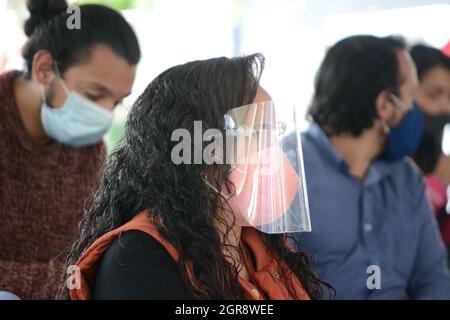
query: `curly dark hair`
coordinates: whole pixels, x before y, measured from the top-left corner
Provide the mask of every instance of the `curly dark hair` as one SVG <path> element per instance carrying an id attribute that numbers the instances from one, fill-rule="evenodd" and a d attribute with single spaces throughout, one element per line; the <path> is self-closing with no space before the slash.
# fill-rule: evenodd
<path id="1" fill-rule="evenodd" d="M 133 106 L 126 123 L 125 135 L 120 145 L 111 155 L 102 175 L 101 185 L 93 196 L 92 205 L 85 215 L 81 224 L 81 235 L 72 248 L 67 260 L 67 266 L 75 264 L 89 246 L 102 235 L 125 224 L 139 213 L 147 209 L 160 221 L 157 225 L 159 232 L 180 252 L 179 269 L 188 290 L 194 299 L 244 299 L 243 292 L 237 281 L 238 267 L 229 262 L 223 254 L 225 245 L 216 227 L 217 220 L 226 225 L 226 238 L 233 226 L 218 215 L 225 205 L 223 196 L 206 185 L 203 179 L 205 172 L 212 173 L 208 181 L 220 191 L 224 181 L 230 190 L 232 186 L 228 178 L 230 166 L 223 164 L 207 164 L 177 165 L 171 161 L 171 151 L 176 143 L 170 140 L 175 129 L 185 128 L 193 135 L 194 121 L 202 121 L 203 129 L 216 128 L 225 132 L 224 114 L 234 107 L 252 103 L 255 98 L 264 64 L 264 57 L 259 54 L 231 59 L 225 57 L 201 61 L 195 61 L 169 69 L 153 80 Z M 284 234 L 272 235 L 260 233 L 272 254 L 284 261 L 298 277 L 311 299 L 319 299 L 328 285 L 313 271 L 310 256 L 302 252 L 295 252 L 286 247 L 288 236 Z M 188 271 L 188 261 L 193 261 L 195 274 L 204 287 L 200 289 L 191 283 Z M 63 288 L 64 296 L 68 297 L 68 290 Z"/>

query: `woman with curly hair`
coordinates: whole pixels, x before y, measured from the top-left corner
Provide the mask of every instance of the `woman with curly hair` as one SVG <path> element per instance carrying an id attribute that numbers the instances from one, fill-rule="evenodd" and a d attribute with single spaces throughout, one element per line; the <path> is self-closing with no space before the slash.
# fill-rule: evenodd
<path id="1" fill-rule="evenodd" d="M 137 100 L 130 113 L 121 145 L 113 152 L 103 173 L 101 185 L 93 197 L 93 206 L 88 210 L 82 223 L 80 239 L 74 244 L 67 263 L 70 276 L 64 283 L 64 292 L 73 299 L 320 299 L 328 285 L 320 280 L 312 268 L 309 255 L 294 251 L 288 244 L 287 233 L 268 234 L 251 227 L 243 227 L 237 223 L 236 208 L 223 193 L 224 189 L 233 190 L 236 182 L 230 178 L 231 165 L 218 163 L 174 164 L 172 152 L 176 143 L 172 139 L 172 133 L 179 128 L 194 134 L 194 121 L 201 121 L 203 128 L 214 128 L 226 132 L 224 117 L 232 108 L 272 99 L 258 84 L 264 63 L 263 55 L 256 55 L 233 59 L 221 58 L 192 62 L 171 68 L 157 77 Z"/>

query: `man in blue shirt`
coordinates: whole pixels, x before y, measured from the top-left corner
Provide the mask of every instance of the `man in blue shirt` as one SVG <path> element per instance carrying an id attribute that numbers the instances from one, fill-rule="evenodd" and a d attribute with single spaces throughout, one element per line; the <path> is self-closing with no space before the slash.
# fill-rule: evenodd
<path id="1" fill-rule="evenodd" d="M 416 70 L 402 40 L 390 37 L 355 36 L 340 41 L 329 50 L 321 66 L 316 79 L 314 98 L 308 113 L 313 122 L 308 130 L 302 134 L 304 162 L 311 216 L 312 232 L 294 234 L 302 249 L 313 254 L 320 276 L 336 288 L 336 299 L 450 299 L 450 278 L 445 251 L 426 197 L 422 174 L 406 156 L 412 153 L 420 141 L 422 121 L 421 115 L 412 105 L 417 82 Z"/>

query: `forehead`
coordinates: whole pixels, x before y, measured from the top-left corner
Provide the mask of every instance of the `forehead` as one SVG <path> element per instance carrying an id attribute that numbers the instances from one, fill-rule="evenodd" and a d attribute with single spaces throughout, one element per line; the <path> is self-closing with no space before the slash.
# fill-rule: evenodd
<path id="1" fill-rule="evenodd" d="M 124 96 L 129 94 L 135 78 L 136 67 L 131 65 L 123 58 L 114 53 L 112 50 L 105 46 L 97 46 L 92 49 L 90 56 L 87 61 L 69 68 L 65 74 L 65 77 L 70 81 L 76 85 L 83 82 L 88 82 L 105 88 L 116 96 Z"/>
<path id="2" fill-rule="evenodd" d="M 423 77 L 422 80 L 423 83 L 438 85 L 443 86 L 450 86 L 450 71 L 445 68 L 441 66 L 435 66 L 426 72 Z"/>

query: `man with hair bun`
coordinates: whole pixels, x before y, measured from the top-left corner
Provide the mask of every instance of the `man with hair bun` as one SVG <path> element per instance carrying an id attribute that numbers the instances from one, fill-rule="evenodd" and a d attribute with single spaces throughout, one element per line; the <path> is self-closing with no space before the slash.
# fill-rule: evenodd
<path id="1" fill-rule="evenodd" d="M 105 159 L 105 148 L 102 138 L 112 124 L 114 107 L 130 94 L 135 77 L 136 67 L 140 59 L 140 48 L 134 31 L 119 13 L 107 7 L 98 5 L 80 5 L 82 29 L 76 30 L 67 29 L 68 5 L 64 0 L 28 0 L 26 4 L 31 14 L 24 27 L 28 39 L 22 51 L 26 64 L 25 72 L 14 71 L 0 75 L 0 149 L 2 153 L 0 160 L 0 291 L 13 293 L 5 296 L 17 296 L 22 299 L 51 299 L 55 297 L 63 269 L 64 256 L 72 244 L 88 198 L 96 186 L 99 174 Z"/>

